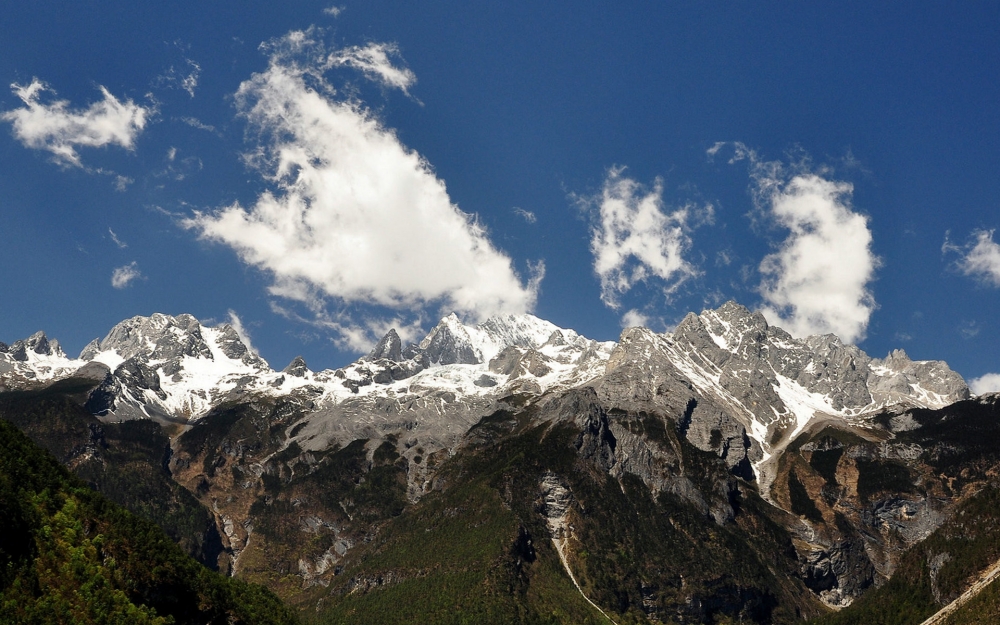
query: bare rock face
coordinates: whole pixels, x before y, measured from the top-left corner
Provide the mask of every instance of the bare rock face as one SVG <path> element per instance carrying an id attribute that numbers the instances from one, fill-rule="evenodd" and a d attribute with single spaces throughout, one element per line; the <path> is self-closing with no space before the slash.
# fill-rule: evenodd
<path id="1" fill-rule="evenodd" d="M 723 458 L 734 473 L 749 479 L 753 478 L 752 463 L 761 459 L 760 444 L 750 439 L 745 426 L 716 402 L 712 396 L 701 392 L 689 382 L 669 357 L 664 337 L 641 328 L 626 329 L 608 363 L 607 372 L 597 384 L 598 392 L 607 405 L 626 412 L 645 412 L 672 415 L 677 431 L 699 449 L 713 452 Z"/>
<path id="2" fill-rule="evenodd" d="M 395 362 L 402 361 L 402 346 L 400 338 L 395 329 L 390 329 L 388 333 L 384 336 L 368 355 L 366 360 L 373 360 L 384 359 Z"/>
<path id="3" fill-rule="evenodd" d="M 304 377 L 309 370 L 305 361 L 301 356 L 297 356 L 283 369 L 283 373 L 297 377 Z"/>
<path id="4" fill-rule="evenodd" d="M 218 334 L 215 340 L 216 345 L 222 353 L 228 358 L 241 361 L 249 365 L 260 367 L 267 367 L 266 363 L 257 355 L 250 350 L 233 327 L 229 324 L 224 324 L 218 328 Z"/>
<path id="5" fill-rule="evenodd" d="M 409 346 L 403 356 L 409 360 L 422 354 L 432 363 L 443 365 L 456 364 L 479 364 L 481 360 L 481 355 L 476 349 L 468 332 L 458 319 L 454 313 L 446 317 L 417 345 Z"/>
<path id="6" fill-rule="evenodd" d="M 887 405 L 912 403 L 915 388 L 918 389 L 919 399 L 931 403 L 945 405 L 970 398 L 970 393 L 965 381 L 942 361 L 911 361 L 903 350 L 895 350 L 884 359 L 871 361 L 871 373 L 868 379 L 868 384 L 877 402 Z"/>
<path id="7" fill-rule="evenodd" d="M 100 351 L 113 349 L 125 359 L 140 356 L 148 360 L 176 360 L 183 356 L 213 358 L 211 349 L 202 337 L 201 324 L 190 314 L 182 314 L 175 317 L 157 313 L 149 317 L 138 316 L 117 324 L 99 344 Z"/>

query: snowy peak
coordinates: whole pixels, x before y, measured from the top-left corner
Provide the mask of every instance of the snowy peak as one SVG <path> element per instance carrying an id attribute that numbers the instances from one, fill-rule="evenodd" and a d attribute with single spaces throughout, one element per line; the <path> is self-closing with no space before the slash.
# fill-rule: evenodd
<path id="1" fill-rule="evenodd" d="M 477 325 L 464 325 L 453 312 L 441 320 L 421 342 L 407 346 L 401 353 L 402 359 L 424 361 L 426 366 L 460 364 L 486 364 L 507 348 L 516 347 L 527 349 L 537 349 L 546 343 L 557 332 L 562 340 L 579 341 L 580 337 L 573 331 L 562 329 L 549 322 L 527 314 L 494 316 Z M 398 337 L 393 330 L 389 332 L 369 355 L 367 359 L 372 360 L 380 357 L 398 361 L 401 359 L 388 357 L 384 353 Z"/>
<path id="2" fill-rule="evenodd" d="M 66 364 L 69 362 L 56 339 L 48 339 L 44 332 L 40 331 L 25 339 L 15 341 L 10 345 L 0 342 L 0 391 L 9 388 L 20 388 L 38 381 L 46 381 L 70 375 L 76 366 Z"/>
<path id="3" fill-rule="evenodd" d="M 467 327 L 463 325 L 456 315 L 453 313 L 441 320 L 438 324 L 418 345 L 407 347 L 407 354 L 410 359 L 420 355 L 424 356 L 430 364 L 439 365 L 462 364 L 477 364 L 481 362 L 483 355 L 474 344 Z"/>
<path id="4" fill-rule="evenodd" d="M 27 362 L 32 358 L 29 354 L 36 356 L 46 356 L 63 357 L 65 356 L 59 344 L 55 339 L 49 340 L 43 331 L 39 331 L 32 335 L 26 339 L 16 341 L 10 346 L 0 342 L 0 353 L 5 353 L 13 360 L 21 362 Z"/>
<path id="5" fill-rule="evenodd" d="M 249 350 L 229 324 L 224 324 L 216 328 L 206 328 L 190 314 L 182 314 L 175 317 L 158 312 L 148 317 L 138 316 L 121 322 L 112 328 L 103 340 L 91 342 L 80 355 L 81 360 L 91 360 L 100 352 L 114 351 L 121 359 L 140 358 L 146 361 L 177 362 L 184 357 L 214 360 L 217 353 L 230 360 L 238 360 L 248 365 L 262 366 L 263 362 Z"/>
<path id="6" fill-rule="evenodd" d="M 796 339 L 780 328 L 769 326 L 763 316 L 733 302 L 729 302 L 718 309 L 688 315 L 673 333 L 667 334 L 664 349 L 668 358 L 702 393 L 731 408 L 765 450 L 789 441 L 817 417 L 862 418 L 888 406 L 899 405 L 938 408 L 968 397 L 968 388 L 960 376 L 938 361 L 913 362 L 902 352 L 895 352 L 884 360 L 874 360 L 856 346 L 846 345 L 835 335 L 819 335 Z"/>

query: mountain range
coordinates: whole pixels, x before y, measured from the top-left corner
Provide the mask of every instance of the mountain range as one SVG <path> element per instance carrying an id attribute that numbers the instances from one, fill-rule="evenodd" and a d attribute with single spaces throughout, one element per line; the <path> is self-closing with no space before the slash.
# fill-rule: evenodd
<path id="1" fill-rule="evenodd" d="M 207 328 L 190 315 L 135 317 L 121 322 L 72 359 L 42 332 L 0 348 L 0 412 L 100 492 L 158 523 L 192 555 L 211 568 L 267 586 L 286 601 L 323 622 L 740 622 L 799 622 L 808 618 L 850 618 L 874 592 L 888 592 L 901 566 L 927 587 L 922 616 L 957 597 L 981 570 L 946 550 L 913 564 L 914 554 L 992 487 L 998 465 L 988 441 L 1000 431 L 987 417 L 996 413 L 997 396 L 972 397 L 964 380 L 941 361 L 913 361 L 901 350 L 876 359 L 830 335 L 795 338 L 739 304 L 688 315 L 671 333 L 628 327 L 617 342 L 598 342 L 530 315 L 501 315 L 472 326 L 448 315 L 421 341 L 406 346 L 392 330 L 365 356 L 337 370 L 312 371 L 300 357 L 275 371 L 227 324 Z M 66 395 L 63 408 L 38 413 L 19 400 L 42 389 Z M 940 581 L 956 568 L 969 574 L 943 590 Z"/>

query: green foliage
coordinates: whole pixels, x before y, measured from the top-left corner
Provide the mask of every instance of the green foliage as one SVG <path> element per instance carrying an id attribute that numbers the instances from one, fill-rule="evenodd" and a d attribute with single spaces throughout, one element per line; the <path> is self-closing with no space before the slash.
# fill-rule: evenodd
<path id="1" fill-rule="evenodd" d="M 990 485 L 961 505 L 953 516 L 924 541 L 914 546 L 905 554 L 891 579 L 882 586 L 867 593 L 845 610 L 817 620 L 816 625 L 907 625 L 919 623 L 962 593 L 977 575 L 1000 558 L 1000 486 Z M 979 615 L 992 613 L 1000 598 L 1000 590 L 993 583 L 982 598 L 969 608 L 970 621 L 953 616 L 947 623 L 996 622 L 976 620 Z M 949 556 L 937 572 L 936 583 L 942 600 L 941 604 L 935 602 L 931 586 L 929 562 L 942 553 Z"/>
<path id="2" fill-rule="evenodd" d="M 189 553 L 205 563 L 214 564 L 219 540 L 212 541 L 214 521 L 210 513 L 186 490 L 174 481 L 166 467 L 170 452 L 169 440 L 159 425 L 151 421 L 139 420 L 120 423 L 102 423 L 82 408 L 80 395 L 94 385 L 95 381 L 69 378 L 43 390 L 0 393 L 0 417 L 16 425 L 34 441 L 71 466 L 74 473 L 95 489 L 116 503 L 158 524 Z"/>
<path id="3" fill-rule="evenodd" d="M 994 581 L 984 589 L 975 597 L 959 608 L 945 621 L 943 625 L 993 625 L 1000 622 L 1000 583 Z"/>
<path id="4" fill-rule="evenodd" d="M 0 623 L 294 623 L 295 618 L 274 595 L 258 587 L 217 575 L 190 559 L 157 525 L 128 512 L 89 489 L 9 423 L 0 420 L 0 522 L 4 529 L 0 545 L 0 562 L 3 566 L 0 591 Z"/>

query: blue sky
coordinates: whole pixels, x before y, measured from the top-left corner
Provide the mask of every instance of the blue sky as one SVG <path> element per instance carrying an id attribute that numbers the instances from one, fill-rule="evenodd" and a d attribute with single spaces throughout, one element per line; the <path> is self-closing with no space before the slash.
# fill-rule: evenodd
<path id="1" fill-rule="evenodd" d="M 529 312 L 597 339 L 616 339 L 623 324 L 642 322 L 662 332 L 688 313 L 735 299 L 796 334 L 832 331 L 878 357 L 900 347 L 917 359 L 944 359 L 969 380 L 1000 371 L 1000 234 L 998 157 L 1000 153 L 1000 7 L 994 3 L 718 3 L 533 3 L 345 2 L 191 3 L 39 2 L 8 7 L 1 25 L 0 77 L 12 86 L 0 93 L 0 261 L 4 269 L 0 340 L 10 342 L 43 328 L 72 354 L 123 318 L 160 311 L 219 322 L 237 317 L 259 352 L 277 368 L 301 353 L 313 369 L 343 365 L 391 325 L 415 338 L 451 309 L 471 321 L 498 312 Z"/>

